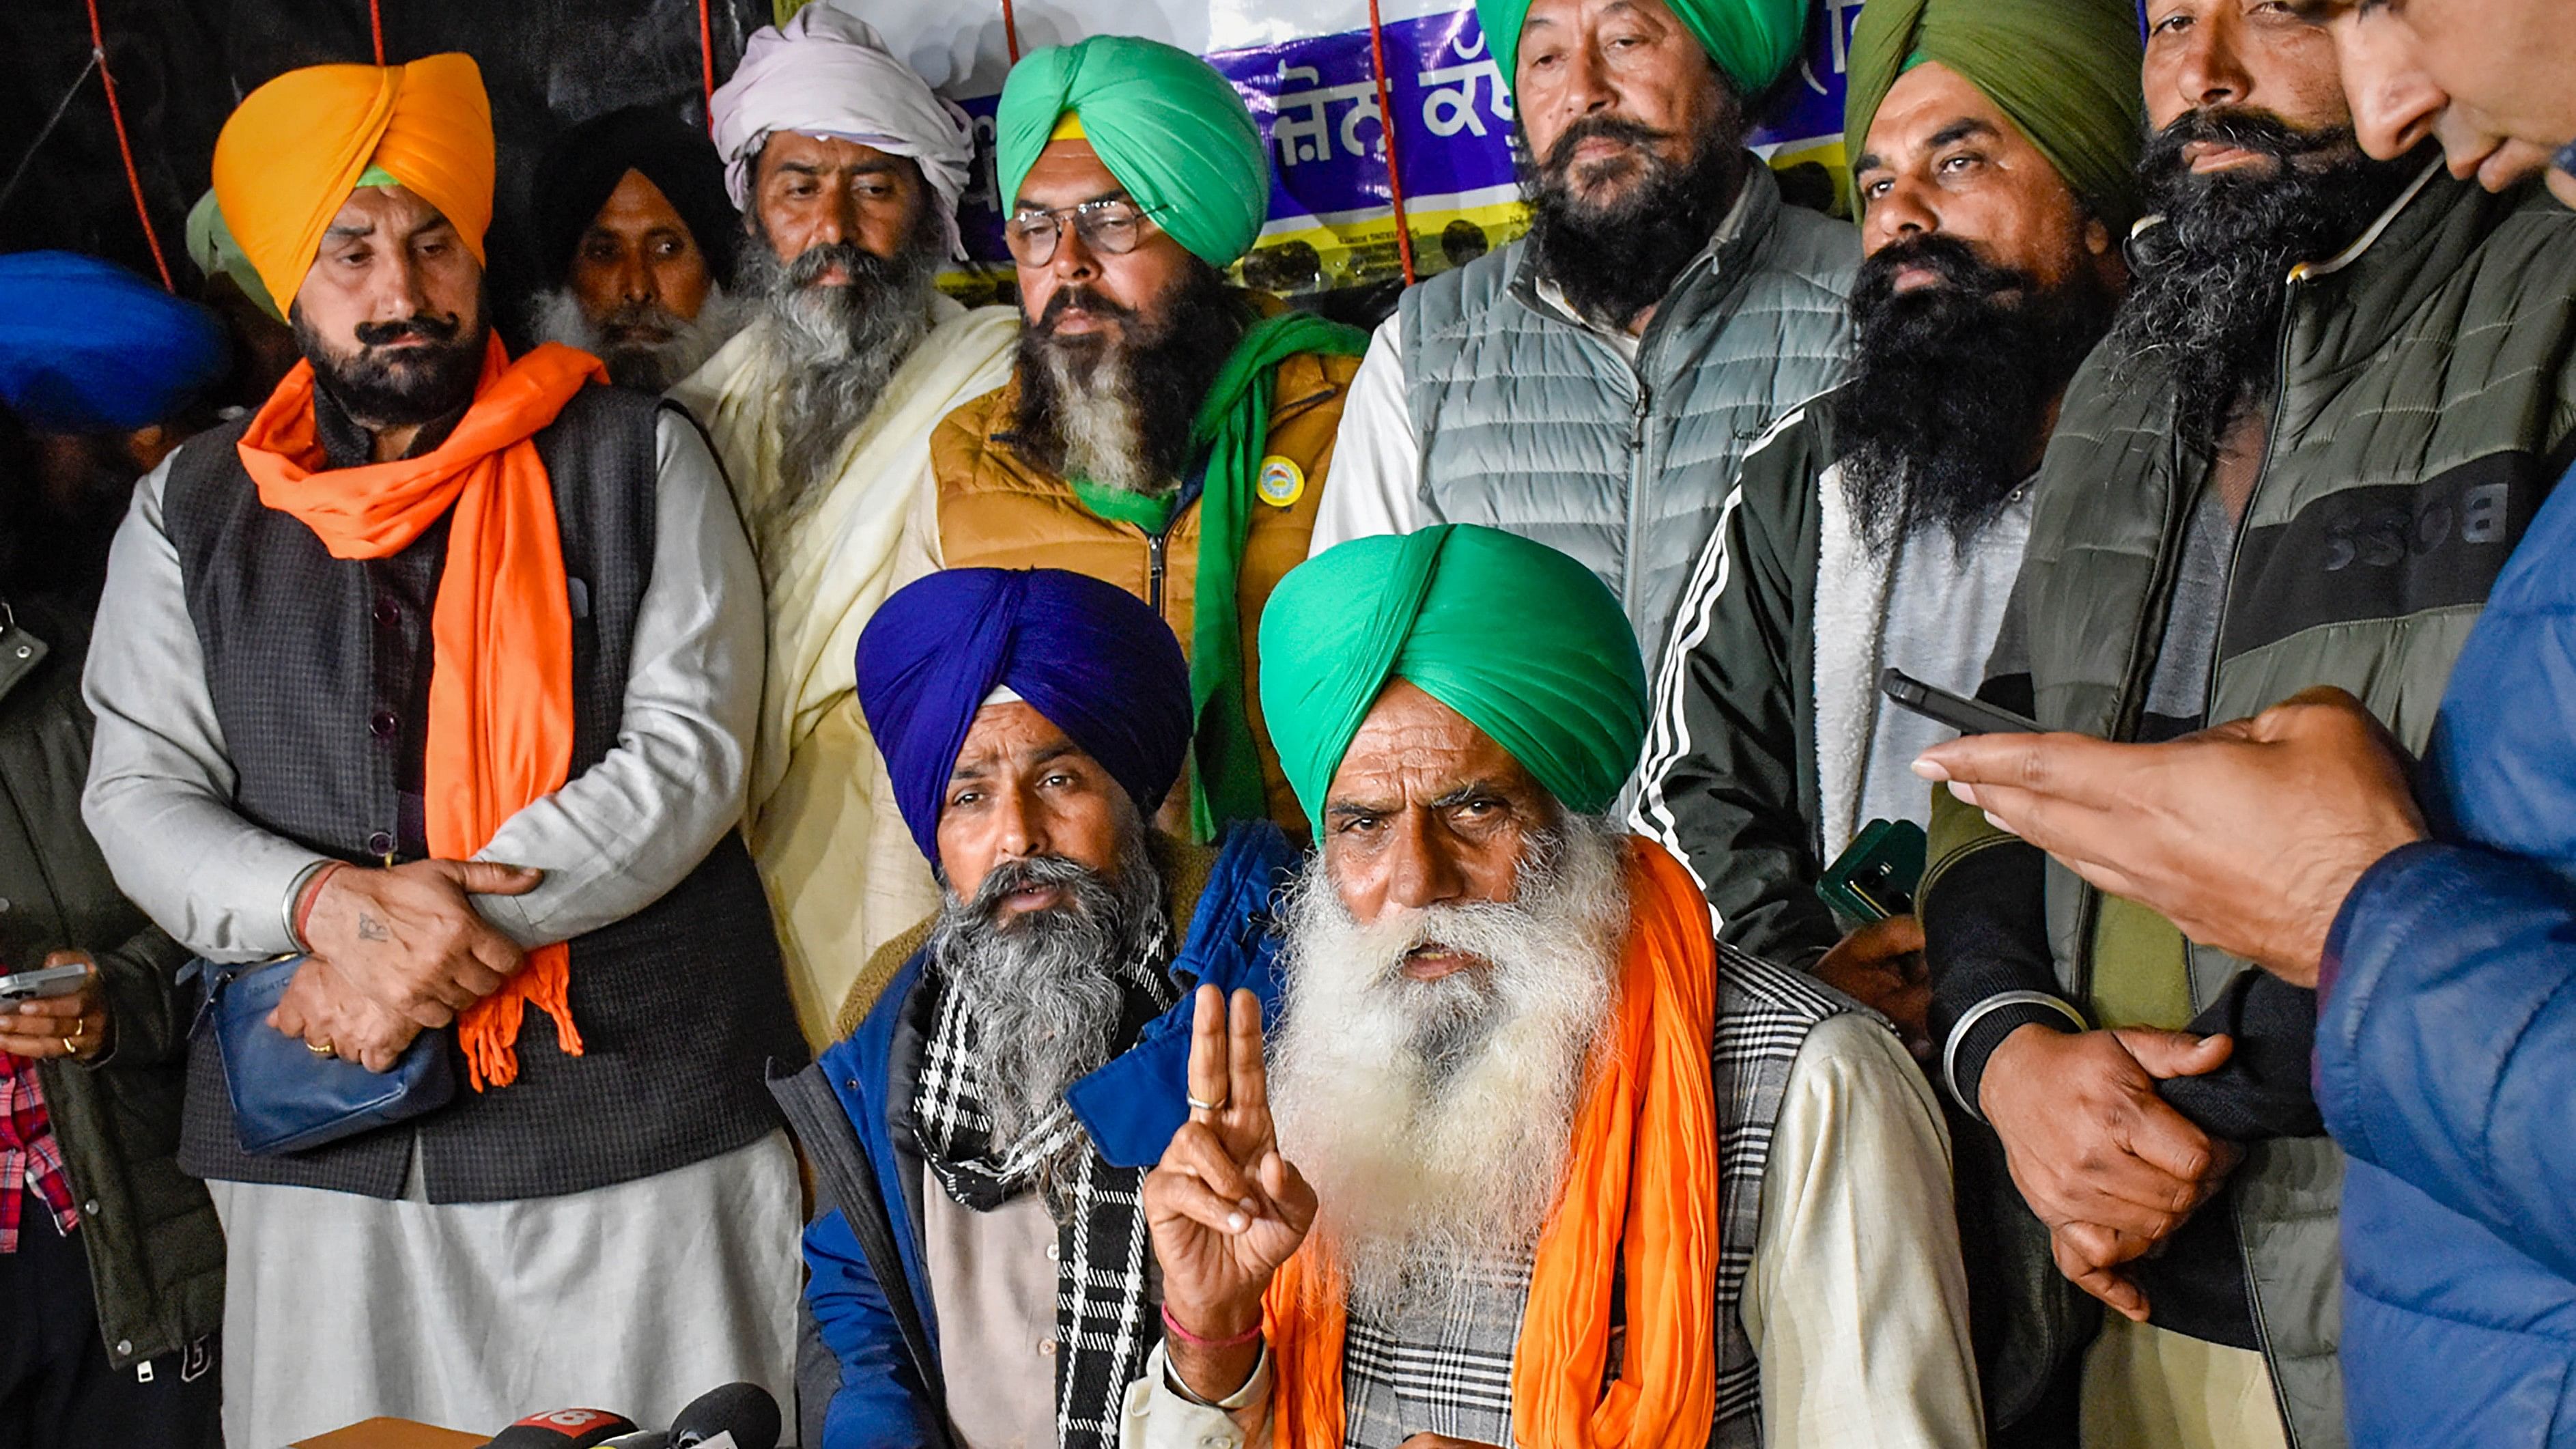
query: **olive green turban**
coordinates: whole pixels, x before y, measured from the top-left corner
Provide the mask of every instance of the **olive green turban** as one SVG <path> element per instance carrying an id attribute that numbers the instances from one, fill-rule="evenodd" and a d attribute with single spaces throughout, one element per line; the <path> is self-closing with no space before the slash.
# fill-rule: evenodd
<path id="1" fill-rule="evenodd" d="M 1064 116 L 1071 113 L 1108 170 L 1163 231 L 1212 266 L 1227 267 L 1251 248 L 1267 215 L 1270 183 L 1267 152 L 1250 112 L 1229 83 L 1203 60 L 1171 45 L 1131 36 L 1097 36 L 1073 45 L 1036 50 L 1010 70 L 995 116 L 1001 207 L 1009 212 L 1025 178 Z"/>
<path id="2" fill-rule="evenodd" d="M 1477 525 L 1440 525 L 1405 535 L 1374 536 L 1340 544 L 1291 571 L 1268 600 L 1259 627 L 1261 699 L 1284 772 L 1307 814 L 1321 829 L 1327 792 L 1349 746 L 1389 678 L 1401 676 L 1468 720 L 1506 750 L 1566 807 L 1589 814 L 1609 809 L 1637 761 L 1646 729 L 1648 690 L 1638 646 L 1620 605 L 1589 569 L 1560 552 L 1511 534 Z"/>
<path id="3" fill-rule="evenodd" d="M 1844 139 L 1847 157 L 1862 155 L 1870 124 L 1899 76 L 1919 63 L 1939 61 L 1982 91 L 2050 162 L 2085 207 L 2121 237 L 2138 210 L 2135 168 L 2144 126 L 2141 79 L 2142 46 L 2135 0 L 1868 0 L 1856 25 L 1849 52 Z"/>
<path id="4" fill-rule="evenodd" d="M 1749 99 L 1767 90 L 1795 62 L 1810 0 L 1662 0 L 1697 40 L 1740 99 Z M 1516 82 L 1516 62 L 1521 33 L 1533 0 L 1476 0 L 1477 13 L 1490 50 L 1506 87 Z"/>

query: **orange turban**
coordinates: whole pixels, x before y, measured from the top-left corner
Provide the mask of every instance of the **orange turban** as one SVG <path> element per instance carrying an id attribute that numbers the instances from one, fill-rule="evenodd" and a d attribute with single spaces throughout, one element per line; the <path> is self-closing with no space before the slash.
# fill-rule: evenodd
<path id="1" fill-rule="evenodd" d="M 480 263 L 493 206 L 495 147 L 489 101 L 475 61 L 461 53 L 446 53 L 391 67 L 339 63 L 289 71 L 254 90 L 227 120 L 215 146 L 212 175 L 219 206 L 241 249 L 281 307 L 291 304 L 311 268 L 328 225 L 370 167 L 380 168 L 443 213 Z"/>

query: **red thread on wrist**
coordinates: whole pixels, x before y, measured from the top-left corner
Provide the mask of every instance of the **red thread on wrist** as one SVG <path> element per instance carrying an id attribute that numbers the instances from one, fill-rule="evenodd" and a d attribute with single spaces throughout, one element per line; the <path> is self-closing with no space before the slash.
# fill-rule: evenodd
<path id="1" fill-rule="evenodd" d="M 1224 1350 L 1240 1347 L 1254 1342 L 1261 1338 L 1263 1330 L 1259 1323 L 1239 1334 L 1224 1339 L 1211 1339 L 1195 1333 L 1180 1324 L 1166 1303 L 1160 1310 L 1162 1322 L 1168 1334 L 1191 1346 L 1204 1350 Z"/>
<path id="2" fill-rule="evenodd" d="M 316 871 L 306 883 L 297 904 L 293 922 L 293 944 L 309 953 L 310 948 L 307 930 L 310 915 L 318 898 L 323 883 L 346 866 L 344 862 L 332 861 Z"/>

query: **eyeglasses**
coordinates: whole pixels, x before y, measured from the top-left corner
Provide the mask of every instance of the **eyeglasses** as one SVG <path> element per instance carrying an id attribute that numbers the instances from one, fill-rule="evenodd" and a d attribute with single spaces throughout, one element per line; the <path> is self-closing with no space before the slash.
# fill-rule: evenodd
<path id="1" fill-rule="evenodd" d="M 1123 255 L 1133 251 L 1144 238 L 1146 221 L 1163 208 L 1142 209 L 1124 198 L 1110 198 L 1052 210 L 1025 207 L 1013 215 L 1004 226 L 1005 243 L 1017 263 L 1028 267 L 1044 266 L 1053 259 L 1068 219 L 1086 248 L 1102 255 Z"/>

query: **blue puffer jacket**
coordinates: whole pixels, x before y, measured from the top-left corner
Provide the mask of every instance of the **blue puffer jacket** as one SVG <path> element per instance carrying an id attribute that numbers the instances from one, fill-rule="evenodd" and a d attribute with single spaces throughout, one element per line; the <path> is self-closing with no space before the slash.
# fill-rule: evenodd
<path id="1" fill-rule="evenodd" d="M 2437 840 L 2396 851 L 2366 874 L 2347 900 L 2328 944 L 2326 999 L 2316 1043 L 2317 1097 L 2333 1134 L 2350 1156 L 2342 1218 L 2345 1284 L 2342 1352 L 2353 1442 L 2360 1446 L 2576 1446 L 2576 490 L 2561 486 L 2543 507 L 2503 573 L 2455 669 L 2429 745 L 2420 791 Z"/>
<path id="2" fill-rule="evenodd" d="M 899 1051 L 911 998 L 922 982 L 925 953 L 916 951 L 890 982 L 860 1027 L 805 1070 L 772 1086 L 815 1167 L 820 1214 L 805 1232 L 806 1304 L 839 1369 L 823 1425 L 821 1449 L 948 1449 L 936 1323 L 919 1230 L 920 1159 L 890 1123 L 890 1109 L 910 1100 L 917 1082 L 918 1049 Z M 1188 990 L 1200 984 L 1253 990 L 1263 1001 L 1266 1024 L 1277 1014 L 1279 986 L 1272 906 L 1297 857 L 1276 827 L 1264 822 L 1234 827 L 1215 858 L 1169 972 L 1185 992 L 1178 1006 L 1146 1027 L 1133 1048 L 1067 1089 L 1067 1099 L 1105 1159 L 1118 1166 L 1151 1167 L 1184 1121 L 1192 1005 Z"/>

